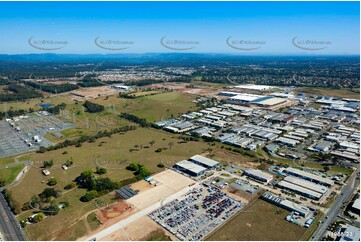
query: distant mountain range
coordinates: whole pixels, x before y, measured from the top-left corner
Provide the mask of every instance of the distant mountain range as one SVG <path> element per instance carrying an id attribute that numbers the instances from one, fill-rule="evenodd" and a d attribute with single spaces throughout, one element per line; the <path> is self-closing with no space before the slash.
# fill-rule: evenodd
<path id="1" fill-rule="evenodd" d="M 0 61 L 23 62 L 59 62 L 96 61 L 119 61 L 131 63 L 158 62 L 164 62 L 207 61 L 213 61 L 217 60 L 220 61 L 235 60 L 239 61 L 252 60 L 258 60 L 262 61 L 273 60 L 293 60 L 297 59 L 299 60 L 312 59 L 314 60 L 319 58 L 323 59 L 346 58 L 359 58 L 359 55 L 337 56 L 319 56 L 313 55 L 307 56 L 303 55 L 295 56 L 272 56 L 250 55 L 249 56 L 243 55 L 219 54 L 184 53 L 160 53 L 138 54 L 124 54 L 126 53 L 118 54 L 63 54 L 46 53 L 42 54 L 18 54 L 14 55 L 0 54 Z"/>

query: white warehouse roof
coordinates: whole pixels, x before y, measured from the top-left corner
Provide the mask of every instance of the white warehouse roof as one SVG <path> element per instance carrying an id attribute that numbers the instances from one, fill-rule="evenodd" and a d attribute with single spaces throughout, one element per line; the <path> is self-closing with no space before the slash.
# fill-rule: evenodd
<path id="1" fill-rule="evenodd" d="M 201 164 L 203 164 L 209 167 L 213 167 L 219 164 L 219 162 L 212 159 L 210 159 L 200 155 L 195 155 L 190 158 L 190 159 L 197 162 Z"/>

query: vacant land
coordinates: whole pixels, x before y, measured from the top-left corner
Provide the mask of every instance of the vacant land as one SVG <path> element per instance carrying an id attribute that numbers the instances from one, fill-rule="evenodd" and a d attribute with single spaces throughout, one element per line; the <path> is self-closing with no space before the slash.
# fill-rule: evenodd
<path id="1" fill-rule="evenodd" d="M 96 208 L 93 202 L 83 203 L 78 199 L 87 192 L 83 189 L 75 188 L 69 191 L 64 190 L 64 186 L 70 183 L 83 171 L 90 168 L 94 171 L 97 166 L 108 168 L 108 172 L 101 177 L 109 177 L 115 181 L 121 181 L 134 176 L 132 172 L 125 169 L 128 164 L 135 161 L 145 165 L 151 172 L 156 173 L 164 169 L 156 167 L 161 162 L 167 167 L 171 166 L 177 161 L 188 158 L 193 155 L 201 153 L 209 146 L 203 142 L 196 142 L 178 143 L 179 139 L 165 132 L 148 128 L 139 128 L 124 134 L 116 134 L 109 138 L 103 138 L 98 140 L 94 143 L 85 143 L 80 147 L 70 147 L 44 153 L 33 153 L 27 155 L 34 164 L 29 170 L 19 185 L 12 188 L 11 191 L 15 200 L 20 206 L 31 199 L 31 197 L 40 193 L 49 186 L 46 184 L 49 177 L 54 177 L 58 183 L 53 187 L 62 191 L 63 195 L 56 200 L 59 202 L 69 202 L 70 206 L 55 216 L 46 218 L 45 220 L 39 223 L 27 226 L 28 231 L 31 239 L 36 240 L 50 239 L 54 237 L 61 237 L 63 230 L 74 224 L 78 220 L 86 213 Z M 54 165 L 49 170 L 51 174 L 48 178 L 42 175 L 41 171 L 42 163 L 47 160 L 54 160 Z M 64 170 L 60 167 L 69 159 L 72 159 L 74 163 L 68 170 Z M 25 218 L 31 215 L 31 212 L 26 212 L 20 217 Z M 159 148 L 163 148 L 163 152 L 154 152 Z M 79 232 L 77 226 L 69 228 Z M 48 232 L 47 235 L 43 233 L 45 227 Z M 148 144 L 154 140 L 154 145 Z M 63 154 L 65 150 L 68 154 Z M 170 141 L 173 145 L 169 146 Z"/>
<path id="2" fill-rule="evenodd" d="M 153 122 L 169 118 L 172 116 L 178 116 L 189 111 L 192 111 L 196 109 L 196 104 L 192 102 L 194 100 L 194 96 L 189 95 L 176 92 L 168 92 L 154 95 L 141 97 L 133 99 L 128 99 L 120 98 L 113 96 L 107 98 L 93 100 L 93 102 L 109 107 L 113 108 L 116 113 L 124 112 L 133 114 L 145 119 L 149 122 Z"/>
<path id="3" fill-rule="evenodd" d="M 350 89 L 342 88 L 337 89 L 335 88 L 319 88 L 307 87 L 304 87 L 299 89 L 300 93 L 301 92 L 323 96 L 329 96 L 345 98 L 360 99 L 360 89 L 358 88 L 354 88 Z"/>
<path id="4" fill-rule="evenodd" d="M 238 241 L 250 240 L 253 241 L 283 241 L 281 240 L 295 241 L 300 239 L 306 230 L 305 228 L 293 224 L 286 221 L 285 218 L 289 212 L 265 201 L 258 199 L 252 204 L 248 205 L 246 209 L 242 211 L 209 237 L 206 239 L 212 241 L 223 241 L 227 240 Z"/>

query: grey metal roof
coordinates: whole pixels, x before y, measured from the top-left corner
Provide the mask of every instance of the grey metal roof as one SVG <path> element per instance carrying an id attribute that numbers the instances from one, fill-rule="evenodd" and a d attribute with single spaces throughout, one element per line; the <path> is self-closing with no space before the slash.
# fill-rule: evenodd
<path id="1" fill-rule="evenodd" d="M 190 158 L 190 159 L 197 162 L 208 166 L 213 167 L 219 164 L 219 162 L 212 159 L 210 159 L 200 155 L 195 155 Z"/>

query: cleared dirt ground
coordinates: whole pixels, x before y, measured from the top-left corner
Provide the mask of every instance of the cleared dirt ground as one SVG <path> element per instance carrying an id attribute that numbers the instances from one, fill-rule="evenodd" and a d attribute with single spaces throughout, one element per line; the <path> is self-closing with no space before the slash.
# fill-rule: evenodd
<path id="1" fill-rule="evenodd" d="M 126 201 L 137 209 L 141 210 L 146 208 L 160 201 L 188 186 L 194 182 L 193 180 L 182 175 L 174 171 L 170 170 L 165 171 L 157 174 L 153 176 L 154 180 L 160 183 L 159 185 L 140 193 L 133 197 Z"/>
<path id="2" fill-rule="evenodd" d="M 151 219 L 146 216 L 144 216 L 139 219 L 131 223 L 123 229 L 119 230 L 112 234 L 108 236 L 101 239 L 103 241 L 126 241 L 130 240 L 135 241 L 145 241 L 147 240 L 155 234 L 158 234 L 163 233 L 167 236 L 171 237 L 172 240 L 177 240 L 176 238 L 167 231 L 165 230 Z"/>

